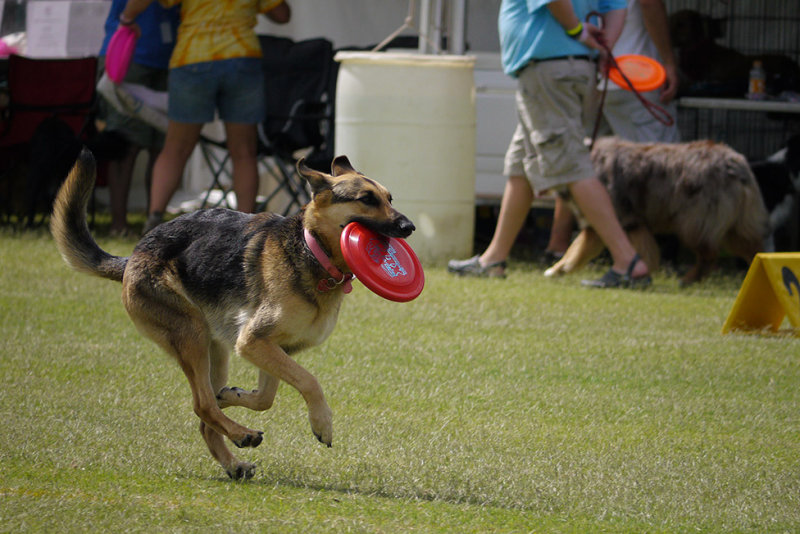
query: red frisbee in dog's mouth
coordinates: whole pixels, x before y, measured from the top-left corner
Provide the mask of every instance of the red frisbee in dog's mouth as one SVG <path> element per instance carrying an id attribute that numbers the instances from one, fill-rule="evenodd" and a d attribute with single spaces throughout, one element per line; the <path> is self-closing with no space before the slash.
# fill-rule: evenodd
<path id="1" fill-rule="evenodd" d="M 345 261 L 358 279 L 369 289 L 383 298 L 398 302 L 406 302 L 414 299 L 422 292 L 424 285 L 424 274 L 420 261 L 405 240 L 386 236 L 375 232 L 358 223 L 354 222 L 347 225 L 341 235 L 340 242 Z"/>
<path id="2" fill-rule="evenodd" d="M 622 73 L 626 76 L 636 90 L 642 92 L 648 92 L 659 88 L 666 81 L 666 72 L 663 66 L 658 62 L 650 57 L 633 54 L 619 56 L 615 58 L 618 68 L 612 66 L 609 70 L 609 79 L 624 89 L 631 90 L 631 88 L 623 78 Z"/>
<path id="3" fill-rule="evenodd" d="M 107 73 L 109 77 L 114 83 L 118 84 L 122 83 L 130 64 L 135 48 L 137 40 L 137 36 L 135 32 L 131 27 L 120 25 L 116 31 L 112 36 L 107 47 L 105 67 Z"/>

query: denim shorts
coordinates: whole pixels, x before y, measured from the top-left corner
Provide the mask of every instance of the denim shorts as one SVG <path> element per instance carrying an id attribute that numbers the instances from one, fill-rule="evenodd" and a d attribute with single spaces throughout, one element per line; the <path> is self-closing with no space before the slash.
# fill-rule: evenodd
<path id="1" fill-rule="evenodd" d="M 264 78 L 260 58 L 234 58 L 229 59 L 197 63 L 170 69 L 168 87 L 169 94 L 168 107 L 168 115 L 171 120 L 184 123 L 206 123 L 214 120 L 215 111 L 219 111 L 219 117 L 225 122 L 249 124 L 257 124 L 263 121 L 265 114 Z"/>

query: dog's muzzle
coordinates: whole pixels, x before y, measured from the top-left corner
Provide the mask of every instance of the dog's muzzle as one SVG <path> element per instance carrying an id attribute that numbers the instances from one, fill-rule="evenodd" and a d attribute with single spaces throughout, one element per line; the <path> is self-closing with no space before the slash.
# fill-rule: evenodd
<path id="1" fill-rule="evenodd" d="M 400 214 L 391 221 L 379 222 L 371 219 L 361 218 L 355 218 L 349 222 L 357 222 L 375 232 L 389 237 L 402 238 L 408 237 L 416 229 L 414 224 L 405 215 Z"/>
<path id="2" fill-rule="evenodd" d="M 409 236 L 416 229 L 414 224 L 405 216 L 401 216 L 396 224 L 397 230 L 398 231 L 397 235 L 393 235 L 390 237 L 399 237 L 404 238 Z"/>

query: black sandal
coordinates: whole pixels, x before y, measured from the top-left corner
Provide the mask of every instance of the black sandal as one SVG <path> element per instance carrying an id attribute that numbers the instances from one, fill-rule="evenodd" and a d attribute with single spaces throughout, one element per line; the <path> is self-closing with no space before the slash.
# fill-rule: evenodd
<path id="1" fill-rule="evenodd" d="M 601 278 L 594 280 L 583 280 L 582 285 L 587 287 L 604 288 L 638 288 L 643 289 L 651 285 L 652 279 L 649 274 L 633 277 L 632 274 L 637 262 L 641 261 L 640 255 L 635 254 L 628 267 L 626 273 L 621 274 L 610 268 Z"/>

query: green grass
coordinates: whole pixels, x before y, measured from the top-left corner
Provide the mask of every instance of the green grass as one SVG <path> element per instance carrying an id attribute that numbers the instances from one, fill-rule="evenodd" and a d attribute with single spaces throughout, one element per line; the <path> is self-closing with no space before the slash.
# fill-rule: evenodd
<path id="1" fill-rule="evenodd" d="M 134 330 L 120 303 L 120 285 L 68 270 L 46 232 L 0 232 L 0 532 L 170 531 L 277 532 L 790 532 L 800 530 L 800 342 L 792 336 L 720 335 L 744 274 L 740 272 L 716 275 L 698 287 L 680 291 L 676 278 L 658 275 L 653 289 L 645 292 L 585 290 L 579 279 L 601 273 L 590 270 L 558 280 L 546 280 L 530 263 L 513 262 L 507 281 L 457 279 L 437 267 L 426 268 L 426 287 L 419 299 L 405 305 L 385 301 L 358 284 L 346 299 L 336 331 L 324 345 L 298 355 L 298 360 L 320 379 L 334 413 L 334 447 L 328 450 L 312 437 L 301 395 L 284 384 L 271 411 L 259 414 L 231 408 L 232 417 L 265 433 L 261 447 L 236 452 L 260 466 L 254 480 L 230 482 L 208 453 L 199 434 L 186 382 L 177 366 Z M 234 358 L 230 385 L 255 388 L 256 371 Z M 115 254 L 128 254 L 134 243 L 100 235 L 100 244 Z"/>

